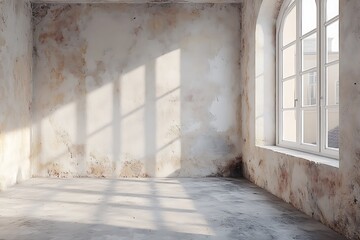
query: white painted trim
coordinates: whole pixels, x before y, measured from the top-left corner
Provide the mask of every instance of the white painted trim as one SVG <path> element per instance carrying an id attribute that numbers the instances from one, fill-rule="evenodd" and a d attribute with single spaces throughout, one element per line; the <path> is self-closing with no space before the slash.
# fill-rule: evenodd
<path id="1" fill-rule="evenodd" d="M 325 0 L 315 0 L 317 7 L 317 28 L 302 35 L 302 30 L 301 26 L 302 22 L 302 0 L 295 0 L 292 4 L 290 0 L 285 0 L 281 8 L 276 24 L 276 129 L 276 141 L 277 145 L 284 147 L 308 152 L 333 158 L 339 158 L 339 151 L 335 149 L 326 148 L 327 141 L 326 136 L 326 129 L 327 123 L 326 114 L 326 110 L 330 108 L 337 109 L 340 105 L 332 106 L 326 105 L 326 67 L 330 66 L 339 62 L 339 59 L 326 64 L 326 37 L 325 30 L 326 26 L 339 20 L 339 15 L 325 22 Z M 282 114 L 284 110 L 282 106 L 282 85 L 283 81 L 289 80 L 295 77 L 296 84 L 295 99 L 297 99 L 296 106 L 290 109 L 295 109 L 296 113 L 296 142 L 291 142 L 282 140 L 283 133 L 282 130 Z M 318 114 L 317 125 L 318 132 L 317 137 L 317 145 L 314 145 L 302 143 L 303 133 L 302 120 L 302 109 L 316 109 Z M 317 105 L 309 107 L 302 107 L 302 76 L 310 72 L 317 72 Z M 316 33 L 317 43 L 317 67 L 302 71 L 302 40 Z M 296 40 L 284 46 L 282 43 L 282 33 L 284 20 L 296 5 Z M 283 51 L 296 43 L 296 64 L 295 75 L 287 77 L 283 79 L 282 72 Z"/>
<path id="2" fill-rule="evenodd" d="M 337 159 L 331 158 L 325 156 L 317 155 L 310 153 L 297 150 L 290 149 L 277 146 L 257 146 L 258 148 L 275 152 L 276 153 L 287 155 L 293 157 L 299 158 L 301 160 L 307 161 L 314 162 L 317 164 L 329 166 L 334 168 L 339 169 L 339 162 Z"/>

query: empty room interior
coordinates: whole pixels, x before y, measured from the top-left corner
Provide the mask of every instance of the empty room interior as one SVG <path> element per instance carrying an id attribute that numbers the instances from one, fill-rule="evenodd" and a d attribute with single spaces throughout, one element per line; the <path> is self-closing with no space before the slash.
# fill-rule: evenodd
<path id="1" fill-rule="evenodd" d="M 360 0 L 83 0 L 0 0 L 0 240 L 75 239 L 79 240 L 208 239 L 271 240 L 325 240 L 360 239 Z"/>

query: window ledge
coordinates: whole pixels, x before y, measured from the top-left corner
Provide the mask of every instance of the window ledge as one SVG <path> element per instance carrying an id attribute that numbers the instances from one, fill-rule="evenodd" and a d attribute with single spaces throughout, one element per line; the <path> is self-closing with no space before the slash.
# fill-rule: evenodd
<path id="1" fill-rule="evenodd" d="M 283 154 L 303 159 L 309 161 L 314 162 L 317 164 L 321 164 L 330 166 L 335 168 L 339 168 L 339 160 L 322 156 L 317 155 L 309 153 L 299 151 L 285 148 L 284 147 L 276 146 L 256 146 L 263 149 L 265 149 L 270 150 L 274 152 Z"/>

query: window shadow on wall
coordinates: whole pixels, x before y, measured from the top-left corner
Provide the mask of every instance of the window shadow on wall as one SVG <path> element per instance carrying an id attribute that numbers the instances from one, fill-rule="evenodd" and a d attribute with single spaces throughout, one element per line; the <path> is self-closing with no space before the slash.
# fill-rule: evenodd
<path id="1" fill-rule="evenodd" d="M 35 20 L 35 42 L 36 50 L 34 74 L 34 118 L 32 156 L 33 172 L 34 176 L 55 176 L 59 177 L 76 176 L 111 177 L 199 176 L 215 175 L 230 161 L 235 159 L 240 153 L 239 135 L 240 123 L 237 109 L 239 104 L 239 39 L 240 24 L 239 5 L 210 4 L 170 5 L 127 5 L 108 4 L 104 5 L 44 5 L 47 13 Z"/>

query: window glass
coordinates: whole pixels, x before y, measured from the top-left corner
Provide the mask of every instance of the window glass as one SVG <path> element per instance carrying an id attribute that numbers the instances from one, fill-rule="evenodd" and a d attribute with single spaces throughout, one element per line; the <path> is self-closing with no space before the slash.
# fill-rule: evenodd
<path id="1" fill-rule="evenodd" d="M 311 73 L 307 73 L 302 76 L 302 98 L 303 106 L 316 106 L 317 102 L 317 76 L 316 72 L 309 72 Z"/>
<path id="2" fill-rule="evenodd" d="M 339 81 L 339 65 L 337 62 L 336 64 L 330 65 L 330 66 L 326 68 L 326 104 L 329 105 L 334 105 L 338 104 L 338 97 L 339 91 L 338 87 Z"/>
<path id="3" fill-rule="evenodd" d="M 327 123 L 326 125 L 327 143 L 327 147 L 330 148 L 338 149 L 339 147 L 339 109 L 337 108 L 333 108 L 335 109 L 328 109 L 326 112 Z"/>
<path id="4" fill-rule="evenodd" d="M 283 50 L 283 78 L 286 78 L 295 75 L 296 59 L 296 44 L 292 45 Z"/>
<path id="5" fill-rule="evenodd" d="M 296 142 L 296 111 L 294 110 L 286 110 L 284 111 L 283 112 L 283 140 L 287 141 Z"/>
<path id="6" fill-rule="evenodd" d="M 287 80 L 283 82 L 283 108 L 294 108 L 295 106 L 295 79 L 293 78 L 294 79 Z"/>
<path id="7" fill-rule="evenodd" d="M 338 20 L 326 27 L 326 62 L 331 62 L 339 59 L 339 22 Z"/>
<path id="8" fill-rule="evenodd" d="M 318 62 L 317 55 L 317 41 L 316 32 L 308 37 L 302 40 L 302 65 L 303 71 L 313 68 L 317 66 L 317 60 Z"/>
<path id="9" fill-rule="evenodd" d="M 339 0 L 325 0 L 326 2 L 326 20 L 329 20 L 338 15 L 339 15 Z M 304 0 L 306 1 L 308 0 Z"/>
<path id="10" fill-rule="evenodd" d="M 317 17 L 316 10 L 317 12 L 316 1 L 314 0 L 303 0 L 302 3 L 302 35 L 303 35 L 315 29 L 317 24 Z"/>
<path id="11" fill-rule="evenodd" d="M 288 14 L 285 18 L 284 22 L 283 33 L 283 46 L 285 46 L 292 42 L 296 40 L 296 5 Z"/>
<path id="12" fill-rule="evenodd" d="M 317 131 L 318 133 L 317 126 L 317 113 L 316 109 L 307 109 L 302 111 L 303 121 L 302 120 L 303 126 L 302 125 L 303 133 L 303 143 L 308 144 L 316 145 L 317 143 Z"/>

